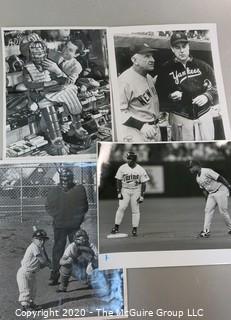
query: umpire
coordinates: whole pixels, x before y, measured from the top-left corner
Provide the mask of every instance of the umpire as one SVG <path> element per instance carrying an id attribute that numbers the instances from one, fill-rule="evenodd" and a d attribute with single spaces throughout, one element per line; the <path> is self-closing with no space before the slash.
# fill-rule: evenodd
<path id="1" fill-rule="evenodd" d="M 49 285 L 57 285 L 59 277 L 60 260 L 64 252 L 66 244 L 67 238 L 68 237 L 70 243 L 73 242 L 75 233 L 80 227 L 88 210 L 88 202 L 85 188 L 81 185 L 76 185 L 74 182 L 74 177 L 73 173 L 70 169 L 64 168 L 59 172 L 60 178 L 60 183 L 48 193 L 46 201 L 46 211 L 53 219 L 54 243 L 52 255 L 52 269 L 49 281 Z"/>

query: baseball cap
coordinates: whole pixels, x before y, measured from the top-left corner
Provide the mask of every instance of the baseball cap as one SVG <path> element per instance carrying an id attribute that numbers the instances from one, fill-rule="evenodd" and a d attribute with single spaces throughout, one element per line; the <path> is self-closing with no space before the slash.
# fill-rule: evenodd
<path id="1" fill-rule="evenodd" d="M 174 46 L 179 43 L 187 43 L 189 42 L 186 34 L 184 33 L 186 32 L 180 31 L 175 31 L 177 32 L 173 32 L 172 37 L 171 35 L 170 42 L 171 46 Z"/>
<path id="2" fill-rule="evenodd" d="M 157 50 L 151 47 L 146 43 L 144 43 L 142 44 L 136 45 L 131 48 L 131 51 L 132 55 L 137 54 L 144 54 L 151 53 Z"/>
<path id="3" fill-rule="evenodd" d="M 190 160 L 189 162 L 188 160 L 187 167 L 187 168 L 191 168 L 195 166 L 200 166 L 201 168 L 201 165 L 200 161 L 196 160 Z"/>
<path id="4" fill-rule="evenodd" d="M 42 229 L 39 229 L 35 231 L 34 232 L 32 237 L 35 238 L 40 239 L 44 239 L 48 240 L 50 238 L 46 235 L 48 234 Z"/>
<path id="5" fill-rule="evenodd" d="M 127 155 L 127 160 L 132 160 L 136 161 L 137 159 L 137 155 L 133 152 L 128 152 Z"/>

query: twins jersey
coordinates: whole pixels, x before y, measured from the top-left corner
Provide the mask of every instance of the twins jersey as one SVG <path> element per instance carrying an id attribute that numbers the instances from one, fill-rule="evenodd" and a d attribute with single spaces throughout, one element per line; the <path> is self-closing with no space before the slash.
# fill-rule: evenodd
<path id="1" fill-rule="evenodd" d="M 136 189 L 140 187 L 141 183 L 143 183 L 149 181 L 149 178 L 146 172 L 140 165 L 136 164 L 137 165 L 133 168 L 132 168 L 127 164 L 123 164 L 125 165 L 120 166 L 116 174 L 115 178 L 122 181 L 122 188 L 131 189 Z"/>
<path id="2" fill-rule="evenodd" d="M 205 189 L 208 193 L 213 193 L 217 191 L 220 187 L 222 184 L 222 183 L 217 181 L 219 174 L 212 170 L 213 169 L 205 168 L 201 168 L 201 172 L 200 175 L 197 175 L 196 180 L 199 185 L 201 189 Z"/>
<path id="3" fill-rule="evenodd" d="M 120 97 L 120 106 L 122 113 L 122 120 L 123 124 L 131 117 L 132 117 L 143 122 L 150 122 L 155 120 L 159 113 L 159 102 L 158 98 L 154 84 L 154 79 L 148 74 L 146 77 L 141 75 L 134 70 L 132 66 L 130 68 L 123 72 L 118 78 Z"/>
<path id="4" fill-rule="evenodd" d="M 40 270 L 40 263 L 37 257 L 39 256 L 44 258 L 44 264 L 46 260 L 47 260 L 44 254 L 43 249 L 39 247 L 34 243 L 32 242 L 27 249 L 21 262 L 21 265 L 23 269 L 29 272 L 35 272 L 39 270 Z"/>

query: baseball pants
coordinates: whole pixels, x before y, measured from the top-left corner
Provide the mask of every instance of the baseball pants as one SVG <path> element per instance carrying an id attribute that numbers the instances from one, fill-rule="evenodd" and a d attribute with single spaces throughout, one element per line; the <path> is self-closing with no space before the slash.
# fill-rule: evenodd
<path id="1" fill-rule="evenodd" d="M 54 228 L 54 243 L 52 255 L 52 268 L 54 275 L 59 272 L 60 264 L 59 265 L 60 260 L 63 255 L 65 248 L 67 240 L 67 236 L 68 238 L 70 243 L 73 242 L 75 232 L 80 228 Z"/>
<path id="2" fill-rule="evenodd" d="M 128 189 L 122 188 L 121 193 L 123 195 L 123 199 L 119 201 L 119 206 L 117 210 L 115 220 L 115 224 L 120 225 L 123 219 L 125 211 L 129 205 L 130 202 L 132 214 L 132 225 L 133 227 L 137 227 L 139 226 L 140 216 L 140 212 L 139 205 L 136 200 L 140 197 L 141 193 L 140 188 L 132 189 Z"/>
<path id="3" fill-rule="evenodd" d="M 197 141 L 210 140 L 214 140 L 215 135 L 215 131 L 213 121 L 213 114 L 211 110 L 196 120 L 192 120 L 182 117 L 178 115 L 172 114 L 169 115 L 169 122 L 172 127 L 172 137 L 174 141 Z M 180 133 L 178 125 L 182 125 L 182 130 Z"/>
<path id="4" fill-rule="evenodd" d="M 19 290 L 19 298 L 18 300 L 21 304 L 23 306 L 29 305 L 30 303 L 34 301 L 36 293 L 36 273 L 34 272 L 28 271 L 24 269 L 22 267 L 18 270 L 17 275 L 17 282 Z"/>
<path id="5" fill-rule="evenodd" d="M 125 142 L 156 142 L 161 141 L 161 135 L 159 127 L 157 127 L 157 133 L 155 137 L 156 138 L 151 139 L 147 138 L 137 129 L 123 125 L 122 126 L 122 140 Z"/>
<path id="6" fill-rule="evenodd" d="M 216 192 L 208 195 L 208 196 L 205 208 L 204 230 L 205 231 L 210 231 L 210 228 L 212 220 L 216 207 L 218 206 L 219 211 L 222 216 L 223 216 L 225 223 L 229 230 L 231 230 L 231 219 L 228 212 L 228 203 L 229 191 L 227 187 L 223 185 L 217 190 L 219 191 Z"/>

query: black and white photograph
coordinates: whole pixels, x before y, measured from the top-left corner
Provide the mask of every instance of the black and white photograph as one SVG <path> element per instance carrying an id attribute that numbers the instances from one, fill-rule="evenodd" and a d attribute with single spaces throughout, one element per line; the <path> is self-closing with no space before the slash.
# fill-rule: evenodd
<path id="1" fill-rule="evenodd" d="M 209 141 L 229 139 L 231 135 L 221 70 L 216 29 L 216 24 L 187 24 L 183 25 L 164 25 L 109 28 L 109 57 L 114 103 L 115 141 L 132 143 L 137 142 L 182 141 Z"/>
<path id="2" fill-rule="evenodd" d="M 96 180 L 96 163 L 91 162 L 43 163 L 28 163 L 12 164 L 6 163 L 0 165 L 0 227 L 1 247 L 0 272 L 2 276 L 0 281 L 1 291 L 0 299 L 1 303 L 1 317 L 5 319 L 63 319 L 77 317 L 93 319 L 105 319 L 105 313 L 110 314 L 111 319 L 124 317 L 124 312 L 127 308 L 126 275 L 121 268 L 102 271 L 98 267 Z"/>
<path id="3" fill-rule="evenodd" d="M 100 267 L 105 268 L 120 265 L 132 268 L 159 266 L 197 265 L 224 263 L 231 263 L 231 202 L 229 197 L 231 189 L 231 176 L 230 172 L 231 158 L 231 142 L 219 141 L 215 142 L 203 142 L 139 144 L 99 143 L 97 172 L 98 180 L 98 211 Z"/>
<path id="4" fill-rule="evenodd" d="M 96 150 L 96 141 L 112 141 L 111 107 L 106 29 L 94 28 L 75 28 L 10 28 L 2 30 L 3 52 L 5 74 L 4 79 L 4 157 L 12 158 L 23 157 L 37 157 L 84 154 L 94 154 Z"/>

